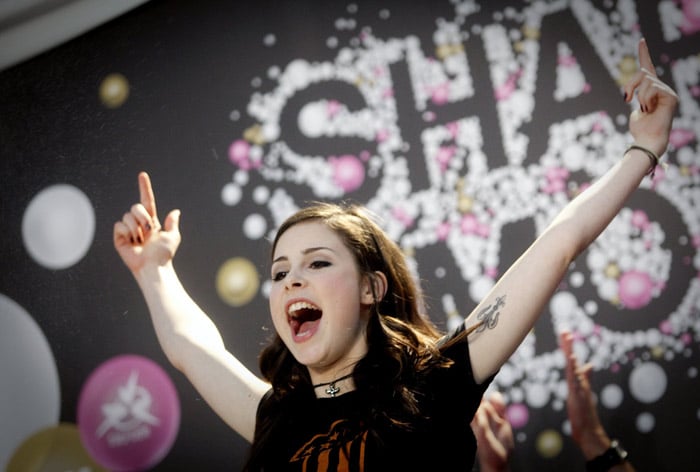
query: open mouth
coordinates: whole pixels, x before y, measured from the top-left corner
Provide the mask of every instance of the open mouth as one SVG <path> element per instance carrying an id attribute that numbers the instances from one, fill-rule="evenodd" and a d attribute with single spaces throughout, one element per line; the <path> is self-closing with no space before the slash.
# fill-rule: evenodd
<path id="1" fill-rule="evenodd" d="M 288 321 L 295 338 L 301 339 L 310 337 L 317 330 L 322 314 L 322 310 L 309 302 L 301 301 L 290 305 L 288 309 Z"/>

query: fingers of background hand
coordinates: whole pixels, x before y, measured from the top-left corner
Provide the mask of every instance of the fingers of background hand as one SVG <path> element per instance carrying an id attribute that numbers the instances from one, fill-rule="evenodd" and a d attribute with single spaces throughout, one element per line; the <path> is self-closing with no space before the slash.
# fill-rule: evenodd
<path id="1" fill-rule="evenodd" d="M 477 441 L 478 447 L 477 452 L 480 454 L 485 454 L 486 456 L 490 456 L 494 447 L 493 434 L 489 429 L 485 413 L 477 411 L 477 412 L 471 423 L 472 429 Z"/>
<path id="2" fill-rule="evenodd" d="M 497 431 L 498 426 L 501 422 L 501 418 L 495 409 L 491 401 L 489 399 L 484 406 L 484 411 L 486 418 L 488 422 L 488 428 L 492 431 Z"/>
<path id="3" fill-rule="evenodd" d="M 573 335 L 568 331 L 562 331 L 559 336 L 560 346 L 566 358 L 571 354 L 573 341 Z"/>
<path id="4" fill-rule="evenodd" d="M 140 172 L 138 176 L 140 196 L 140 201 L 147 211 L 153 218 L 157 218 L 156 205 L 155 198 L 150 179 L 149 175 L 145 172 Z"/>
<path id="5" fill-rule="evenodd" d="M 576 372 L 578 380 L 582 386 L 589 388 L 590 374 L 592 372 L 593 364 L 588 363 L 578 368 Z"/>
<path id="6" fill-rule="evenodd" d="M 505 402 L 503 396 L 500 392 L 496 391 L 491 394 L 489 398 L 489 402 L 493 408 L 495 412 L 499 417 L 504 418 L 506 417 L 506 407 Z"/>
<path id="7" fill-rule="evenodd" d="M 504 427 L 508 427 L 510 426 L 505 415 L 505 409 L 502 402 L 500 402 L 492 395 L 483 406 L 482 410 L 488 422 L 488 427 L 494 434 L 499 433 L 499 435 L 504 431 Z"/>
<path id="8" fill-rule="evenodd" d="M 482 403 L 475 418 L 476 422 L 475 433 L 481 446 L 488 444 L 489 449 L 495 454 L 503 460 L 507 460 L 510 451 L 513 447 L 514 441 L 511 427 L 504 415 L 500 415 L 490 398 Z"/>
<path id="9" fill-rule="evenodd" d="M 484 409 L 486 402 L 482 400 L 482 402 L 476 412 L 471 422 L 471 425 L 477 435 L 483 434 L 483 430 L 487 427 L 488 423 L 487 417 Z"/>
<path id="10" fill-rule="evenodd" d="M 577 384 L 576 371 L 576 360 L 572 353 L 566 356 L 566 360 L 565 371 L 566 379 L 569 389 L 575 388 Z"/>

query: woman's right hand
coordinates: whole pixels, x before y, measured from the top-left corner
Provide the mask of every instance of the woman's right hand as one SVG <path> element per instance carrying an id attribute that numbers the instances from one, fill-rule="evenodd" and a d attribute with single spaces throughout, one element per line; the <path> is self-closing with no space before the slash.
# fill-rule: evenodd
<path id="1" fill-rule="evenodd" d="M 140 202 L 133 205 L 129 212 L 125 213 L 121 220 L 114 223 L 113 238 L 115 248 L 128 268 L 136 275 L 147 265 L 165 265 L 171 261 L 181 241 L 179 226 L 180 210 L 173 210 L 168 214 L 162 227 L 157 216 L 155 199 L 149 176 L 146 172 L 141 172 L 138 176 L 140 195 Z"/>

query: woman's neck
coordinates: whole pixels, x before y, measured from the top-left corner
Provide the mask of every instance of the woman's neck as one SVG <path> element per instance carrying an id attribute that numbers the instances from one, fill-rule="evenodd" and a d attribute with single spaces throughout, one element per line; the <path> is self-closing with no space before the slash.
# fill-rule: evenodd
<path id="1" fill-rule="evenodd" d="M 322 398 L 335 397 L 354 390 L 355 387 L 352 370 L 348 373 L 334 377 L 331 379 L 326 381 L 322 381 L 313 384 L 314 392 L 317 398 Z"/>

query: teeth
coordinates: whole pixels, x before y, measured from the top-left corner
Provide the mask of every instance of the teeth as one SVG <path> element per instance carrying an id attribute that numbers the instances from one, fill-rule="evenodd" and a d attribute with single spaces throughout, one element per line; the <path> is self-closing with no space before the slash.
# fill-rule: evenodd
<path id="1" fill-rule="evenodd" d="M 320 309 L 314 305 L 310 304 L 311 303 L 300 301 L 302 302 L 296 302 L 291 305 L 290 304 L 289 311 L 290 315 L 294 315 L 297 311 L 304 309 L 309 309 L 316 310 Z"/>

